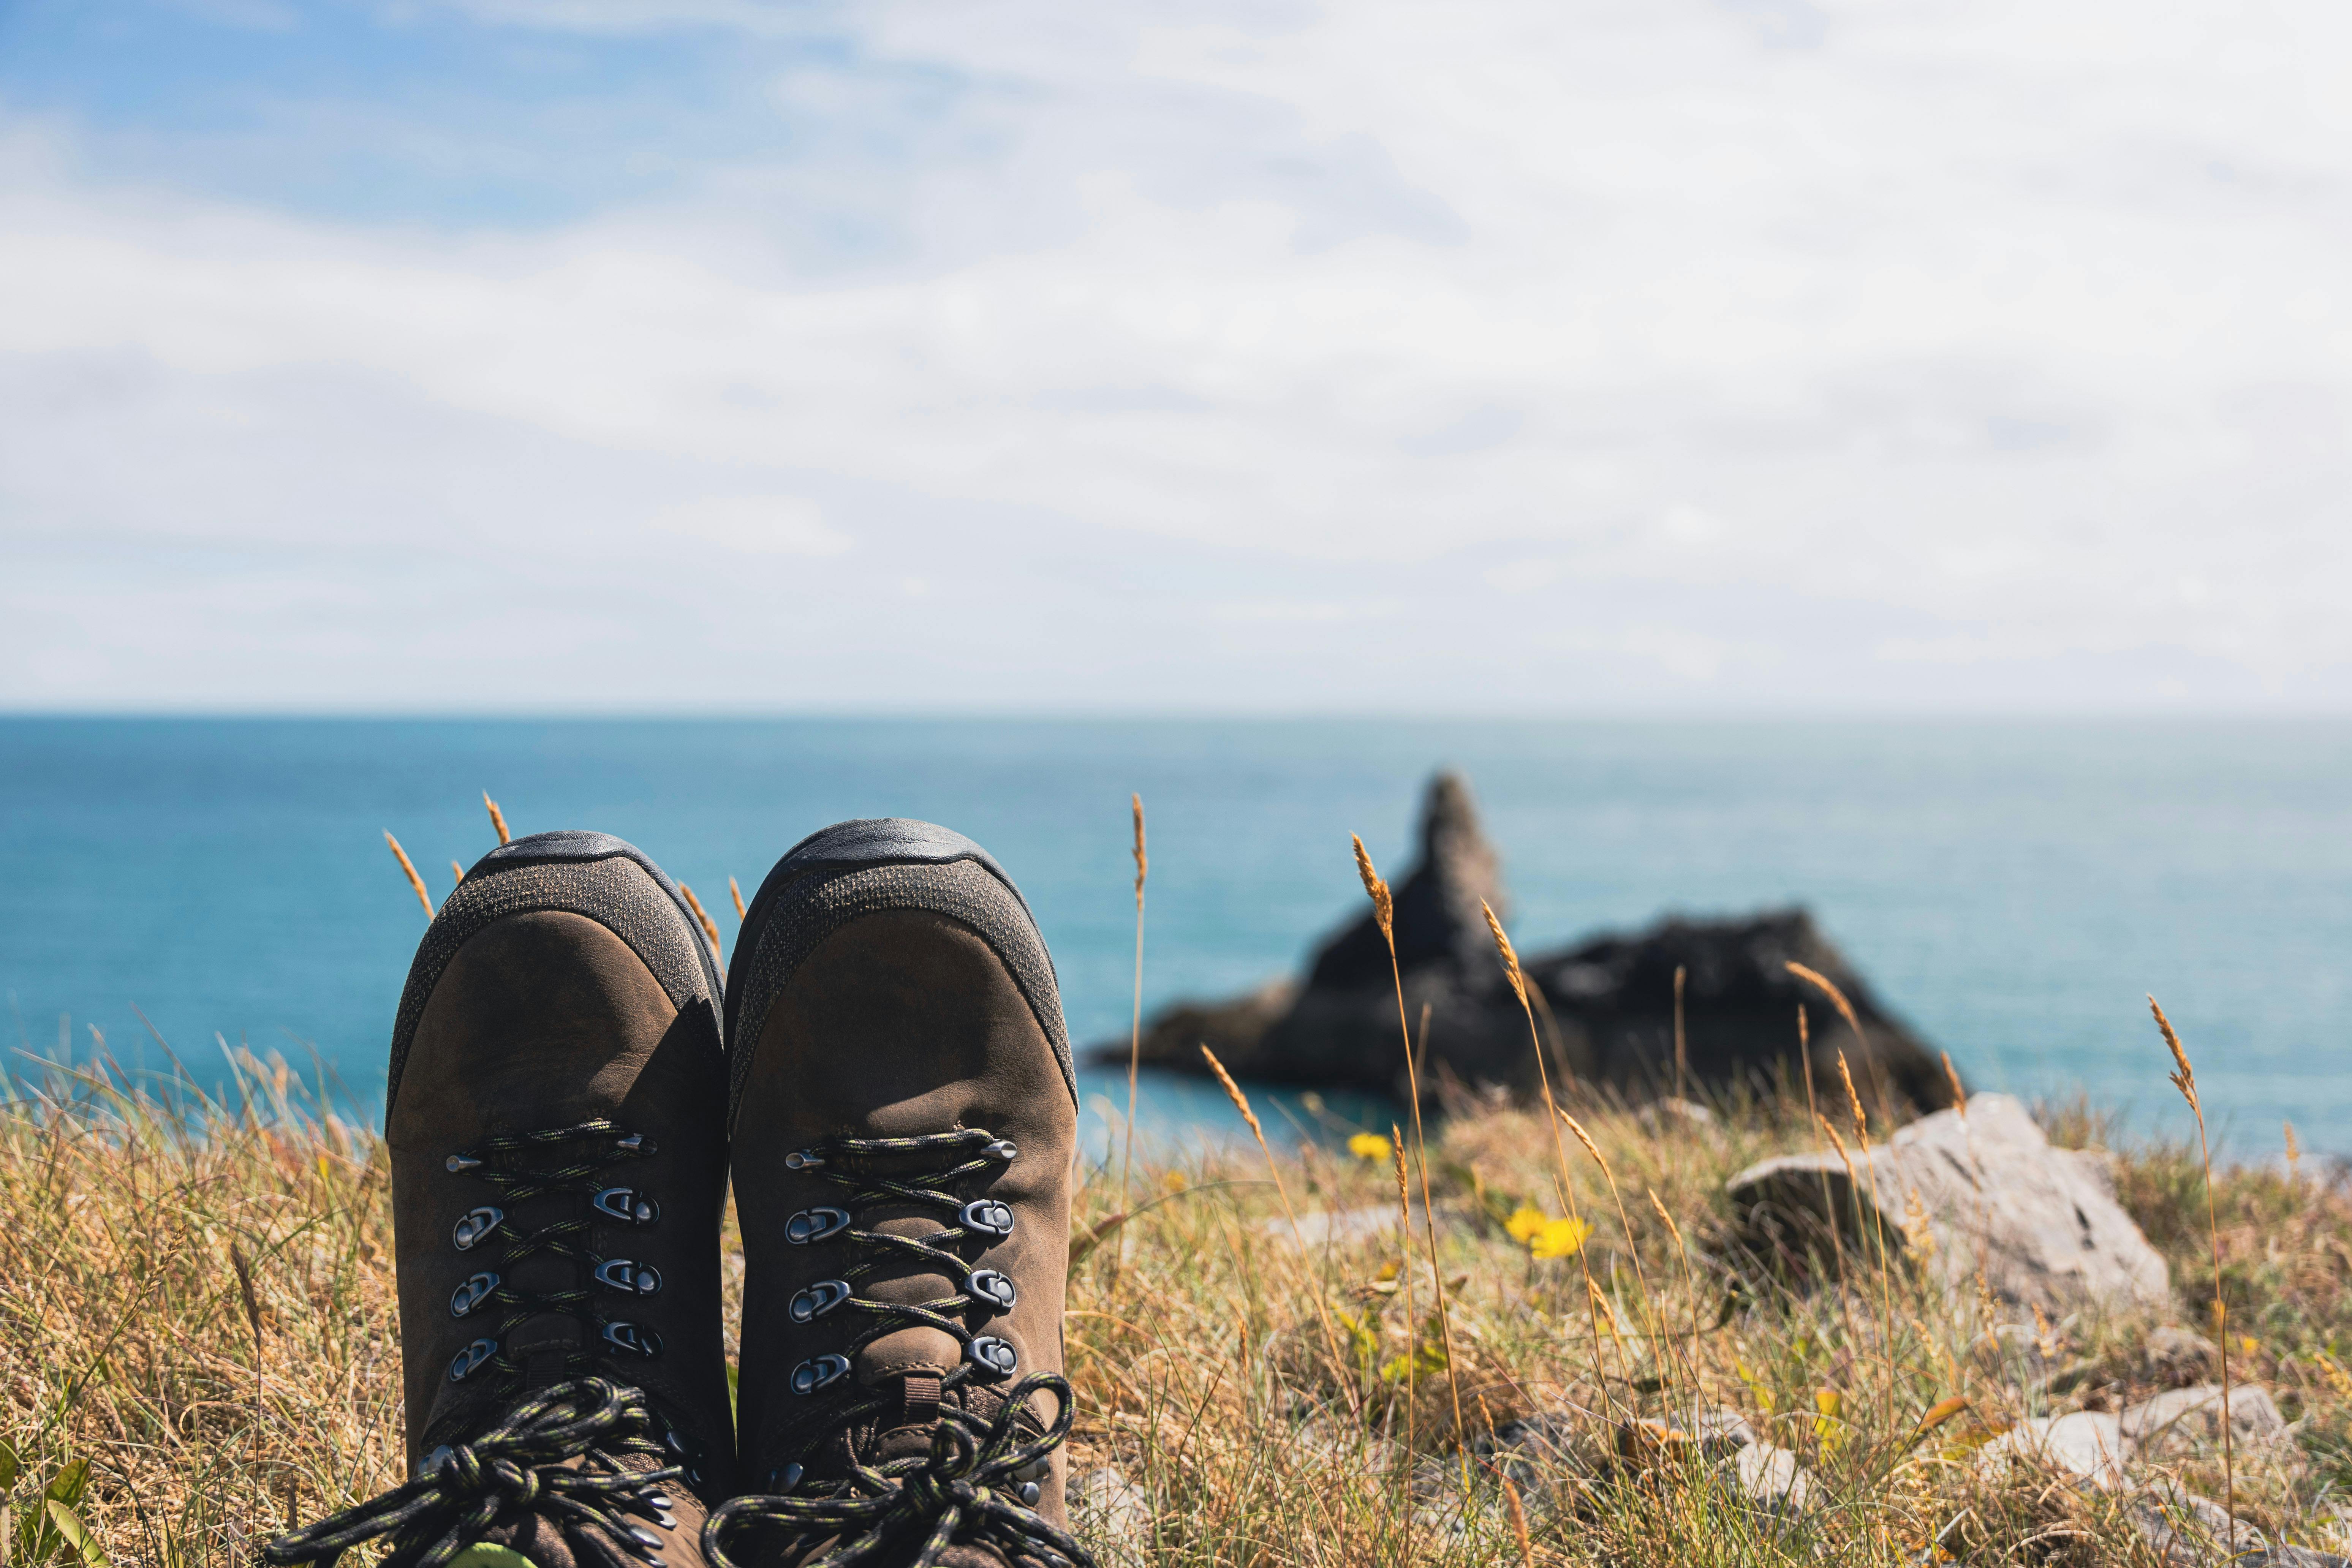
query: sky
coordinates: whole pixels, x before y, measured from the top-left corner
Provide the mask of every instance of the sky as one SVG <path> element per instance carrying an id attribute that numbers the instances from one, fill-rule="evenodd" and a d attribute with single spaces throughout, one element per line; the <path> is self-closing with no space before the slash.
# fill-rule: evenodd
<path id="1" fill-rule="evenodd" d="M 0 708 L 23 710 L 1375 711 L 1552 713 L 2351 710 L 2352 9 L 2315 0 L 1566 0 L 1557 3 L 604 0 L 0 0 Z"/>

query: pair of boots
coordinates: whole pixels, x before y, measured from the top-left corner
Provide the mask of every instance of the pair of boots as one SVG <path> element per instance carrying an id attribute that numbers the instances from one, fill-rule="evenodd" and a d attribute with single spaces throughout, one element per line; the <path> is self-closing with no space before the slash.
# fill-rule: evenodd
<path id="1" fill-rule="evenodd" d="M 500 846 L 470 870 L 431 925 L 411 969 L 393 1038 L 386 1103 L 411 1481 L 265 1549 L 272 1563 L 324 1563 L 361 1541 L 386 1539 L 390 1568 L 682 1568 L 847 1564 L 987 1568 L 1090 1562 L 1066 1528 L 1063 1442 L 1073 1413 L 1061 1348 L 1076 1094 L 1055 971 L 1028 908 L 1000 865 L 970 839 L 924 822 L 878 819 L 841 823 L 805 839 L 777 863 L 749 908 L 727 978 L 676 885 L 637 849 L 603 833 L 546 832 Z M 733 1414 L 721 1320 L 720 1213 L 731 1179 L 743 1243 L 743 1312 Z"/>

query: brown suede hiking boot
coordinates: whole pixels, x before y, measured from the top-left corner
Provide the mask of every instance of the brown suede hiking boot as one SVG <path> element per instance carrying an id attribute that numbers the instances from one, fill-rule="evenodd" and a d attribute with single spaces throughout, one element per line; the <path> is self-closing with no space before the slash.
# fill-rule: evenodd
<path id="1" fill-rule="evenodd" d="M 604 834 L 556 831 L 514 841 L 478 862 L 430 925 L 409 974 L 392 1041 L 386 1118 L 396 1246 L 410 1481 L 381 1498 L 267 1547 L 274 1563 L 325 1560 L 359 1541 L 391 1536 L 390 1568 L 435 1568 L 467 1546 L 507 1547 L 542 1568 L 700 1568 L 699 1532 L 708 1503 L 728 1494 L 733 1448 L 722 1335 L 718 1239 L 726 1176 L 722 1113 L 726 1083 L 716 964 L 674 885 L 634 847 Z"/>
<path id="2" fill-rule="evenodd" d="M 742 927 L 727 1008 L 734 1057 L 730 1155 L 747 1267 L 739 1394 L 746 1495 L 714 1514 L 704 1545 L 711 1563 L 932 1564 L 982 1568 L 1090 1562 L 1067 1531 L 1061 1443 L 1072 1416 L 1061 1345 L 1076 1107 L 1068 1044 L 1050 958 L 1024 901 L 995 861 L 964 837 L 920 821 L 881 820 L 841 823 L 803 841 L 766 878 Z"/>

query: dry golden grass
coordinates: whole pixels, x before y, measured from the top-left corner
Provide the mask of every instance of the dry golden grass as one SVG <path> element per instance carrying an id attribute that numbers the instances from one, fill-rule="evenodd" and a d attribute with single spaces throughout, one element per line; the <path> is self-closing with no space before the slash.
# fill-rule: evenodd
<path id="1" fill-rule="evenodd" d="M 2161 1385 L 2141 1351 L 2150 1319 L 2072 1319 L 1994 1337 L 1983 1309 L 1849 1252 L 1846 1294 L 1738 1283 L 1726 1245 L 1725 1178 L 1753 1159 L 1814 1143 L 1801 1108 L 1737 1103 L 1709 1129 L 1580 1102 L 1572 1113 L 1595 1157 L 1568 1173 L 1592 1233 L 1574 1256 L 1538 1258 L 1511 1220 L 1556 1201 L 1551 1130 L 1532 1108 L 1461 1103 L 1429 1136 L 1438 1266 L 1401 1242 L 1398 1148 L 1375 1139 L 1361 1156 L 1308 1139 L 1272 1155 L 1297 1209 L 1382 1216 L 1360 1239 L 1300 1246 L 1255 1147 L 1137 1165 L 1138 1209 L 1122 1227 L 1117 1167 L 1086 1170 L 1075 1234 L 1107 1236 L 1074 1270 L 1067 1345 L 1080 1403 L 1072 1473 L 1112 1464 L 1151 1498 L 1153 1521 L 1131 1559 L 1158 1564 L 1566 1563 L 1906 1563 L 1933 1542 L 1965 1561 L 2116 1565 L 2154 1562 L 2113 1499 L 2027 1470 L 1979 1479 L 1975 1444 L 2020 1416 L 2128 1403 Z M 227 1098 L 161 1106 L 100 1066 L 23 1081 L 0 1122 L 0 1436 L 22 1463 L 7 1489 L 11 1562 L 109 1556 L 116 1564 L 247 1563 L 258 1537 L 396 1481 L 401 1459 L 392 1248 L 383 1150 L 373 1137 L 317 1113 L 285 1065 L 242 1055 Z M 2239 1375 L 2268 1385 L 2297 1428 L 2285 1449 L 2235 1455 L 2240 1509 L 2273 1535 L 2335 1545 L 2327 1508 L 2352 1475 L 2352 1194 L 2337 1177 L 2264 1166 L 2216 1172 L 2211 1230 L 2195 1142 L 2122 1150 L 2118 1190 L 2175 1270 L 2176 1320 L 2208 1328 L 2215 1291 L 2227 1301 Z M 1814 1507 L 1788 1520 L 1754 1507 L 1685 1434 L 1706 1407 L 1732 1408 L 1811 1470 Z M 2223 1491 L 2222 1454 L 2192 1449 L 2170 1468 L 2200 1492 Z M 1552 1447 L 1497 1448 L 1496 1429 L 1549 1420 Z M 2096 1141 L 2098 1121 L 2077 1107 L 2051 1118 L 2062 1142 Z M 1437 1280 L 1448 1286 L 1453 1354 L 1435 1318 Z"/>

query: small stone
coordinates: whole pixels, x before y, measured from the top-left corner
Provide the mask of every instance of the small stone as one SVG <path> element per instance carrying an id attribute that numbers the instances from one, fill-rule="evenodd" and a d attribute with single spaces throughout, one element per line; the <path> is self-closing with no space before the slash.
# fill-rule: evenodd
<path id="1" fill-rule="evenodd" d="M 1620 1424 L 1615 1434 L 1615 1450 L 1619 1458 L 1635 1466 L 1645 1468 L 1664 1463 L 1670 1466 L 1681 1463 L 1698 1448 L 1696 1437 L 1666 1423 L 1646 1418 L 1634 1418 Z"/>
<path id="2" fill-rule="evenodd" d="M 1310 1211 L 1298 1216 L 1296 1223 L 1279 1216 L 1259 1222 L 1261 1230 L 1278 1241 L 1302 1243 L 1310 1249 L 1369 1239 L 1393 1228 L 1399 1219 L 1394 1207 L 1370 1207 L 1341 1211 Z"/>
<path id="3" fill-rule="evenodd" d="M 1811 1480 L 1792 1452 L 1760 1441 L 1739 1449 L 1733 1462 L 1740 1489 L 1752 1500 L 1777 1511 L 1795 1513 L 1809 1508 Z"/>
<path id="4" fill-rule="evenodd" d="M 2181 1386 L 2199 1382 L 2219 1354 L 2213 1343 L 2203 1336 L 2179 1325 L 2161 1325 L 2150 1331 L 2144 1343 L 2144 1356 L 2149 1372 L 2169 1386 Z"/>
<path id="5" fill-rule="evenodd" d="M 2132 1443 L 2153 1449 L 2202 1442 L 2218 1443 L 2221 1390 L 2219 1385 L 2202 1385 L 2166 1392 L 2125 1411 L 2120 1417 L 2122 1432 Z M 2287 1425 L 2269 1393 L 2259 1386 L 2241 1385 L 2231 1388 L 2228 1406 L 2234 1440 L 2258 1448 L 2273 1447 L 2288 1439 Z"/>
<path id="6" fill-rule="evenodd" d="M 2254 1526 L 2232 1518 L 2221 1506 L 2169 1481 L 2147 1487 L 2132 1500 L 2129 1511 L 2135 1525 L 2165 1568 L 2202 1568 L 2203 1564 L 2246 1561 L 2237 1553 L 2265 1551 L 2269 1542 Z"/>
<path id="7" fill-rule="evenodd" d="M 2122 1490 L 2127 1483 L 2123 1466 L 2130 1455 L 2130 1445 L 2116 1416 L 2107 1413 L 2085 1411 L 2027 1421 L 1997 1437 L 1979 1451 L 1979 1470 L 1996 1471 L 2011 1458 L 2035 1459 L 2068 1472 L 2104 1490 Z"/>
<path id="8" fill-rule="evenodd" d="M 1735 1454 L 1738 1450 L 1754 1445 L 1760 1439 L 1740 1412 L 1730 1408 L 1718 1406 L 1701 1411 L 1695 1424 L 1696 1437 L 1710 1458 L 1720 1458 Z"/>
<path id="9" fill-rule="evenodd" d="M 1716 1113 L 1706 1105 L 1668 1095 L 1642 1107 L 1636 1113 L 1637 1123 L 1655 1136 L 1695 1136 L 1711 1144 L 1719 1144 L 1723 1138 Z"/>
<path id="10" fill-rule="evenodd" d="M 1066 1494 L 1073 1529 L 1103 1554 L 1139 1561 L 1139 1554 L 1149 1543 L 1151 1518 L 1150 1501 L 1140 1488 L 1129 1482 L 1113 1467 L 1101 1467 L 1070 1479 Z"/>

